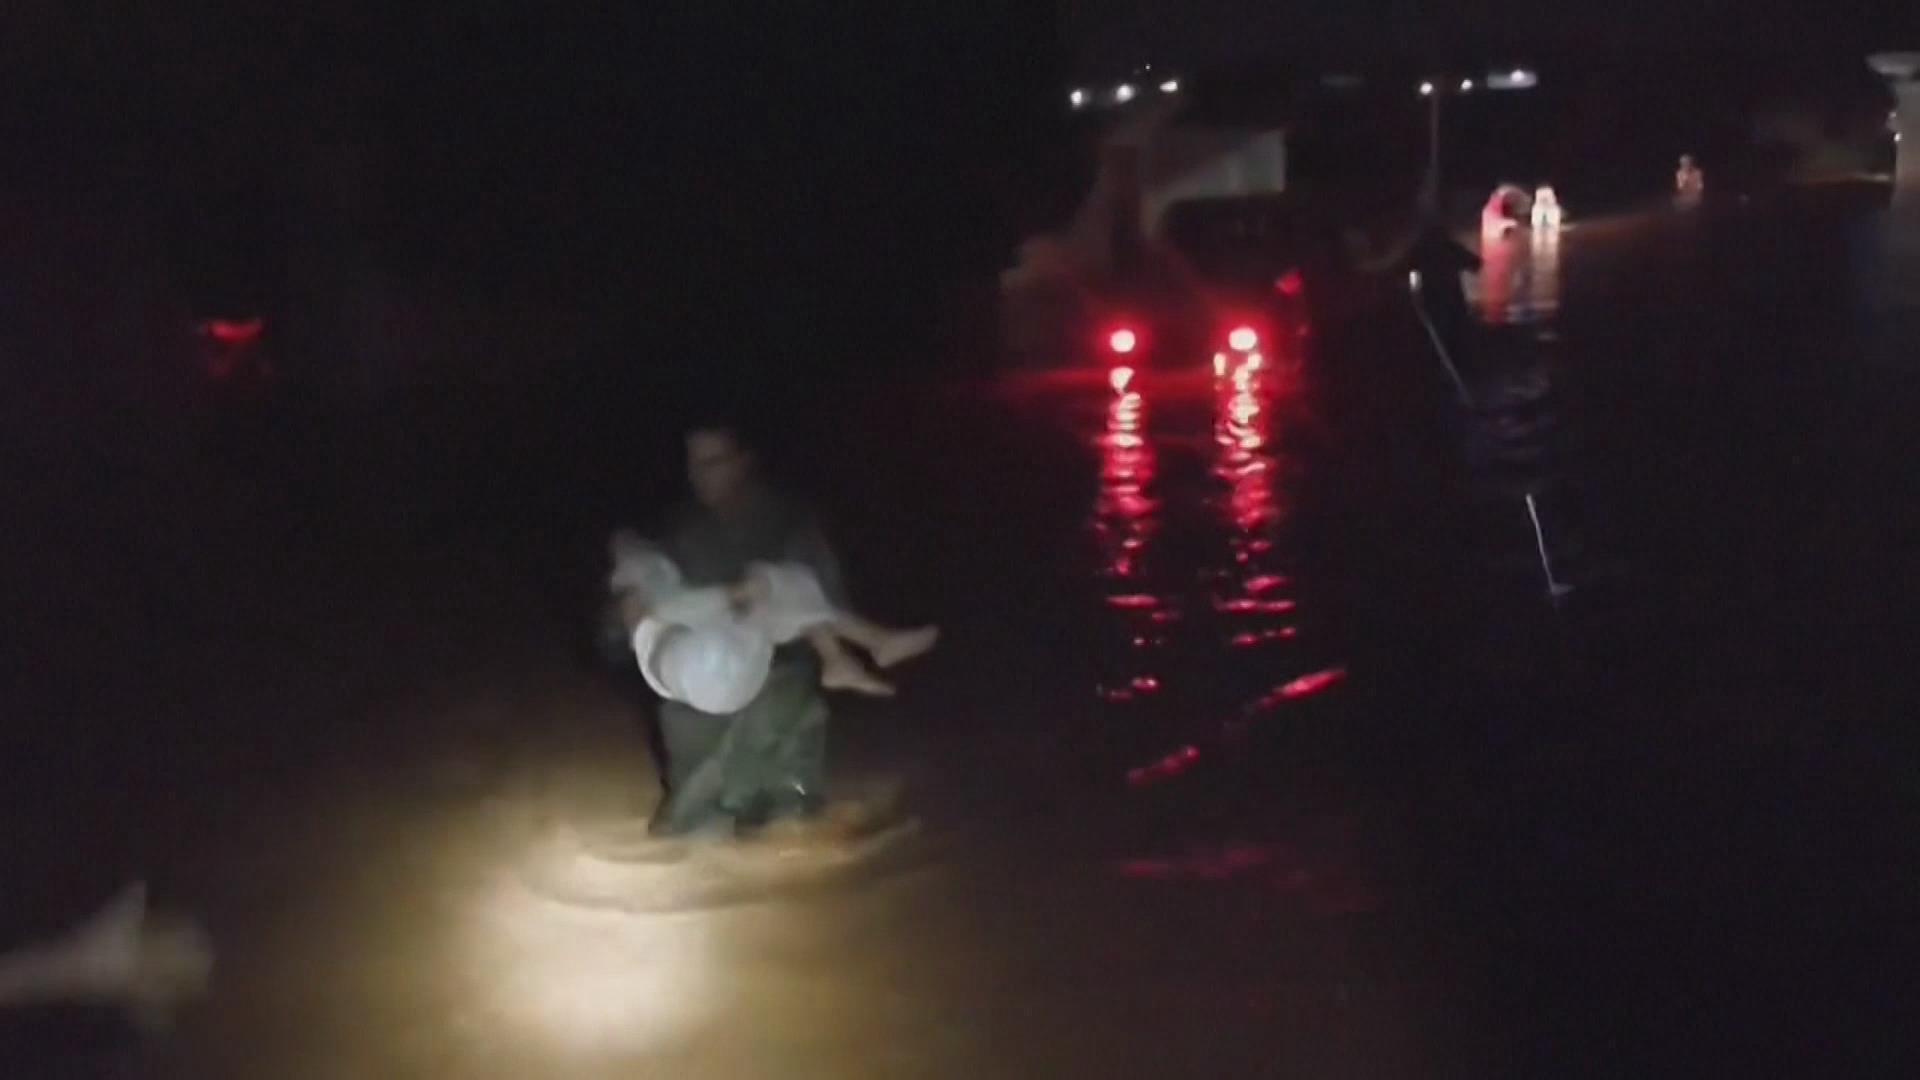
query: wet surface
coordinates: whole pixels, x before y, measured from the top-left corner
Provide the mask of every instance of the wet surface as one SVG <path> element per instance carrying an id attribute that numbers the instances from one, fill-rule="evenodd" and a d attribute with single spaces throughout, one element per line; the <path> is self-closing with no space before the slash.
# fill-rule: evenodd
<path id="1" fill-rule="evenodd" d="M 48 868 L 9 897 L 10 927 L 58 925 L 142 872 L 160 904 L 194 911 L 219 951 L 213 992 L 164 1037 L 10 1024 L 5 1050 L 49 1075 L 208 1076 L 1561 1076 L 1770 1064 L 1773 1075 L 1856 1072 L 1895 1050 L 1914 864 L 1905 603 L 1915 485 L 1904 476 L 1906 380 L 1858 365 L 1851 281 L 1830 278 L 1868 211 L 1840 202 L 1583 221 L 1547 250 L 1524 240 L 1480 282 L 1469 408 L 1457 404 L 1405 306 L 1353 327 L 1318 327 L 1183 371 L 1051 373 L 964 387 L 880 383 L 794 418 L 785 465 L 820 496 L 863 604 L 887 620 L 939 619 L 947 636 L 893 705 L 845 702 L 833 738 L 844 806 L 898 797 L 911 829 L 876 855 L 821 837 L 686 862 L 565 843 L 646 809 L 655 793 L 632 687 L 582 664 L 583 617 L 566 585 L 600 543 L 566 471 L 600 469 L 565 439 L 532 440 L 548 457 L 492 474 L 495 498 L 561 514 L 543 528 L 431 531 L 301 518 L 263 470 L 97 486 L 86 515 L 47 499 L 42 520 L 66 545 L 13 559 L 19 619 L 47 644 L 38 671 L 13 673 L 9 700 L 45 719 L 13 730 L 8 840 L 15 866 Z M 635 897 L 631 905 L 556 902 L 554 879 L 582 895 Z"/>

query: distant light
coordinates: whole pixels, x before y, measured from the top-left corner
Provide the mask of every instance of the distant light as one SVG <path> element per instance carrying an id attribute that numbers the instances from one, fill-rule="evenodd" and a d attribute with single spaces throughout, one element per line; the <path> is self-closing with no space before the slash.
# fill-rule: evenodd
<path id="1" fill-rule="evenodd" d="M 1224 353 L 1216 353 L 1213 357 L 1213 367 L 1216 377 L 1225 377 L 1228 359 Z"/>
<path id="2" fill-rule="evenodd" d="M 1109 338 L 1109 345 L 1113 352 L 1120 354 L 1129 354 L 1134 351 L 1138 343 L 1137 335 L 1130 329 L 1122 328 L 1112 332 Z"/>
<path id="3" fill-rule="evenodd" d="M 1471 92 L 1474 88 L 1474 82 L 1470 79 L 1463 79 L 1460 84 L 1460 91 L 1464 93 Z"/>
<path id="4" fill-rule="evenodd" d="M 1304 281 L 1298 269 L 1290 269 L 1276 281 L 1276 290 L 1282 294 L 1291 297 L 1298 297 L 1304 292 Z"/>
<path id="5" fill-rule="evenodd" d="M 1115 99 L 1119 102 L 1124 103 L 1132 100 L 1136 93 L 1135 87 L 1131 84 L 1123 83 L 1116 88 L 1115 95 Z"/>
<path id="6" fill-rule="evenodd" d="M 1430 96 L 1434 94 L 1436 88 L 1434 83 L 1430 81 L 1423 81 L 1419 87 L 1419 93 L 1423 96 Z"/>
<path id="7" fill-rule="evenodd" d="M 1422 288 L 1422 273 L 1418 270 L 1411 270 L 1408 274 L 1408 281 L 1410 289 L 1417 292 Z"/>
<path id="8" fill-rule="evenodd" d="M 1490 90 L 1506 90 L 1527 89 L 1536 86 L 1538 81 L 1537 74 L 1529 69 L 1517 67 L 1507 71 L 1488 73 L 1486 84 Z"/>
<path id="9" fill-rule="evenodd" d="M 1125 393 L 1135 374 L 1134 369 L 1125 365 L 1115 367 L 1110 374 L 1110 384 L 1116 393 Z"/>
<path id="10" fill-rule="evenodd" d="M 1180 89 L 1180 82 L 1176 79 L 1169 79 L 1159 84 L 1160 91 L 1167 94 L 1171 94 L 1178 93 Z"/>
<path id="11" fill-rule="evenodd" d="M 1259 338 L 1255 329 L 1248 326 L 1241 326 L 1232 330 L 1228 337 L 1228 342 L 1231 348 L 1243 352 L 1251 351 L 1258 346 Z"/>
<path id="12" fill-rule="evenodd" d="M 1077 108 L 1083 107 L 1087 101 L 1087 95 L 1085 91 L 1081 89 L 1073 89 L 1069 96 L 1072 107 Z"/>

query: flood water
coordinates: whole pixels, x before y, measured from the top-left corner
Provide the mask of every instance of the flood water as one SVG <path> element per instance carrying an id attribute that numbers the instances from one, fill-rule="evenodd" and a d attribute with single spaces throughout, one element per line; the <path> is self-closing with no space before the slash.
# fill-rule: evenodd
<path id="1" fill-rule="evenodd" d="M 1834 195 L 1681 216 L 1659 211 L 1580 223 L 1553 243 L 1494 253 L 1473 297 L 1484 324 L 1467 368 L 1474 407 L 1458 406 L 1410 308 L 1390 303 L 1360 328 L 1313 328 L 1186 371 L 1025 373 L 961 385 L 887 377 L 795 407 L 781 463 L 827 512 L 860 605 L 886 620 L 939 620 L 947 636 L 891 703 L 836 702 L 836 795 L 891 802 L 918 827 L 873 854 L 729 855 L 657 864 L 554 854 L 567 834 L 645 812 L 655 795 L 638 694 L 584 659 L 579 581 L 591 580 L 614 445 L 534 437 L 548 457 L 501 467 L 492 522 L 422 533 L 180 515 L 184 506 L 282 505 L 272 483 L 243 492 L 183 473 L 91 521 L 45 511 L 68 548 L 13 561 L 45 652 L 9 697 L 43 716 L 10 756 L 10 858 L 29 883 L 10 909 L 22 929 L 56 924 L 138 872 L 161 904 L 201 918 L 219 954 L 211 991 L 158 1037 L 44 1016 L 9 1027 L 5 1048 L 42 1076 L 719 1076 L 728 1077 L 1687 1075 L 1767 1062 L 1771 1075 L 1858 1075 L 1897 1052 L 1915 870 L 1906 604 L 1912 562 L 1911 372 L 1861 362 L 1848 246 L 1874 225 L 1872 200 Z M 606 904 L 561 904 L 528 884 L 527 865 L 557 864 Z"/>

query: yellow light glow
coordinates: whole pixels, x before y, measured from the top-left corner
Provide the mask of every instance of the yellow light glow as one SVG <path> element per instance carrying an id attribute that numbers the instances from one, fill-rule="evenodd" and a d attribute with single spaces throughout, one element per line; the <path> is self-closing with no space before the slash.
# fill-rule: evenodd
<path id="1" fill-rule="evenodd" d="M 575 906 L 535 893 L 516 873 L 504 872 L 476 900 L 467 924 L 469 974 L 482 1014 L 518 1037 L 564 1055 L 621 1056 L 655 1049 L 686 1036 L 712 1019 L 717 1006 L 711 955 L 711 916 L 703 913 L 665 914 Z M 659 891 L 686 869 L 673 865 L 624 864 L 599 860 L 551 842 L 539 854 L 557 880 L 587 896 L 643 895 Z"/>

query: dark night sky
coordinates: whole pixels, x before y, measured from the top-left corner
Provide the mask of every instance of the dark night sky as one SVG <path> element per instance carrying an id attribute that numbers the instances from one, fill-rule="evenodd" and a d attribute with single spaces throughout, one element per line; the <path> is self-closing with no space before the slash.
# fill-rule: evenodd
<path id="1" fill-rule="evenodd" d="M 1173 63 L 1231 62 L 1287 53 L 1323 54 L 1363 60 L 1380 54 L 1415 55 L 1434 50 L 1461 51 L 1489 42 L 1500 48 L 1559 50 L 1573 47 L 1601 49 L 1621 54 L 1679 48 L 1739 52 L 1814 46 L 1824 48 L 1899 47 L 1901 41 L 1920 42 L 1920 21 L 1912 4 L 1895 0 L 1854 0 L 1833 4 L 1779 0 L 1549 0 L 1344 0 L 1340 3 L 1288 0 L 1061 0 L 1061 29 L 1080 62 L 1099 68 L 1160 56 Z"/>
<path id="2" fill-rule="evenodd" d="M 304 147 L 342 134 L 372 148 L 384 255 L 418 273 L 492 275 L 514 289 L 557 283 L 620 290 L 725 326 L 745 317 L 806 317 L 851 326 L 923 319 L 929 280 L 959 270 L 991 272 L 1017 237 L 998 224 L 1019 201 L 1020 149 L 1051 142 L 1063 72 L 1053 9 L 1035 0 L 772 5 L 734 0 L 604 5 L 529 2 L 376 4 L 334 0 L 267 17 L 257 5 L 153 3 L 107 21 L 52 0 L 19 0 L 0 11 L 0 135 L 11 149 L 0 184 L 65 192 L 118 184 L 156 201 L 208 203 L 235 191 L 264 202 L 282 197 Z M 874 302 L 888 288 L 904 302 Z"/>

